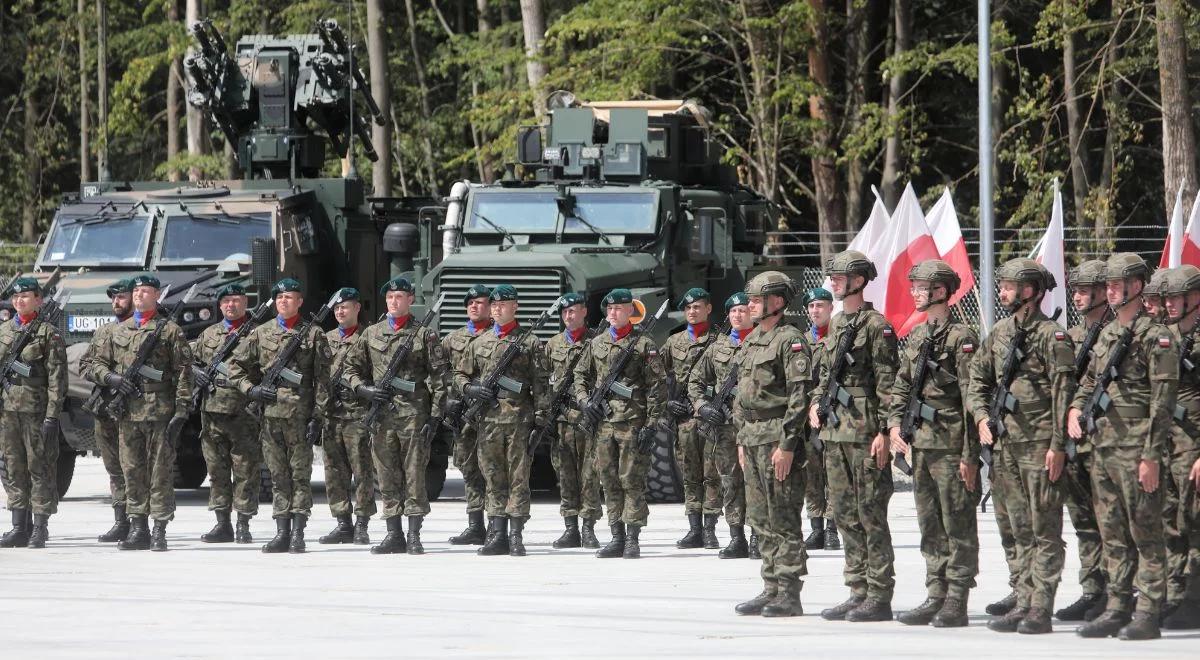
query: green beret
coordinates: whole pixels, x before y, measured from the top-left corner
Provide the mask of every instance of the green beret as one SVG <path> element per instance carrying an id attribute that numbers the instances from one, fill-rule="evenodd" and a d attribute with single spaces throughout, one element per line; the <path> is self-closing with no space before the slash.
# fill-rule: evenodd
<path id="1" fill-rule="evenodd" d="M 805 306 L 815 301 L 822 301 L 833 302 L 833 297 L 831 292 L 821 287 L 814 287 L 806 291 L 802 298 L 802 304 Z"/>
<path id="2" fill-rule="evenodd" d="M 559 309 L 560 311 L 572 306 L 585 304 L 585 299 L 581 294 L 574 292 L 568 292 L 559 298 Z"/>
<path id="3" fill-rule="evenodd" d="M 218 291 L 217 298 L 218 303 L 224 298 L 230 296 L 246 296 L 246 289 L 240 284 L 232 283 L 223 287 Z"/>
<path id="4" fill-rule="evenodd" d="M 740 291 L 731 295 L 725 302 L 725 310 L 727 314 L 733 307 L 748 305 L 749 303 L 749 296 L 744 292 Z"/>
<path id="5" fill-rule="evenodd" d="M 132 290 L 131 280 L 127 279 L 123 279 L 115 282 L 108 287 L 106 291 L 107 296 L 111 299 L 117 295 L 123 293 L 130 293 Z"/>
<path id="6" fill-rule="evenodd" d="M 350 287 L 345 287 L 339 290 L 339 294 L 340 302 L 356 301 L 360 301 L 360 293 L 356 288 Z"/>
<path id="7" fill-rule="evenodd" d="M 390 292 L 403 292 L 414 293 L 414 288 L 411 282 L 406 278 L 398 276 L 386 282 L 380 289 L 380 295 L 385 295 Z"/>
<path id="8" fill-rule="evenodd" d="M 41 295 L 41 287 L 37 280 L 31 277 L 17 277 L 9 285 L 8 291 L 10 295 L 27 292 L 32 292 Z"/>
<path id="9" fill-rule="evenodd" d="M 157 289 L 161 289 L 161 281 L 155 276 L 145 272 L 144 274 L 138 275 L 129 280 L 131 289 L 141 286 L 151 287 Z"/>
<path id="10" fill-rule="evenodd" d="M 610 291 L 603 299 L 602 304 L 606 306 L 616 304 L 629 304 L 633 302 L 632 292 L 626 288 L 618 288 Z"/>
<path id="11" fill-rule="evenodd" d="M 695 302 L 702 300 L 711 300 L 711 296 L 704 288 L 694 287 L 687 291 L 678 303 L 677 309 L 682 310 L 687 306 Z"/>
<path id="12" fill-rule="evenodd" d="M 475 284 L 468 289 L 464 295 L 463 301 L 464 307 L 468 305 L 471 300 L 478 298 L 489 298 L 490 300 L 491 291 L 487 286 L 480 284 Z"/>
<path id="13" fill-rule="evenodd" d="M 279 294 L 293 292 L 302 293 L 302 284 L 296 279 L 288 277 L 280 280 L 272 287 L 271 292 L 272 297 L 278 296 Z"/>
<path id="14" fill-rule="evenodd" d="M 518 300 L 518 293 L 516 288 L 508 284 L 501 284 L 492 289 L 489 300 L 494 301 L 514 301 Z"/>

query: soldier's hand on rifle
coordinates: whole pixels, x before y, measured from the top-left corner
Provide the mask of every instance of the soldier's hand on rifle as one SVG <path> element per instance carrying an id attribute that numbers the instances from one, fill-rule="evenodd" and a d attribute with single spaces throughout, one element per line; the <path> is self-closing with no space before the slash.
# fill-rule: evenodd
<path id="1" fill-rule="evenodd" d="M 212 383 L 212 379 L 209 377 L 206 369 L 193 369 L 193 384 L 196 389 L 203 390 L 208 390 Z"/>
<path id="2" fill-rule="evenodd" d="M 494 389 L 482 384 L 476 383 L 469 383 L 464 388 L 464 392 L 467 397 L 490 405 L 496 402 L 498 398 L 497 392 Z"/>
<path id="3" fill-rule="evenodd" d="M 809 413 L 808 417 L 810 426 L 812 430 L 818 430 L 822 427 L 818 412 L 818 405 L 814 403 L 809 409 Z"/>
<path id="4" fill-rule="evenodd" d="M 890 444 L 891 450 L 895 453 L 900 453 L 907 454 L 909 446 L 901 436 L 899 427 L 892 427 L 889 431 Z"/>
<path id="5" fill-rule="evenodd" d="M 1046 452 L 1045 459 L 1045 468 L 1048 472 L 1050 481 L 1055 483 L 1061 477 L 1065 462 L 1066 456 L 1065 452 L 1057 451 L 1051 449 Z"/>
<path id="6" fill-rule="evenodd" d="M 977 485 L 979 472 L 979 466 L 977 461 L 960 461 L 959 466 L 959 476 L 965 487 L 968 492 L 974 493 Z"/>
<path id="7" fill-rule="evenodd" d="M 1081 425 L 1080 420 L 1083 412 L 1075 408 L 1070 408 L 1068 412 L 1067 425 L 1067 433 L 1072 439 L 1078 441 L 1084 437 L 1084 431 Z"/>
<path id="8" fill-rule="evenodd" d="M 794 452 L 777 448 L 770 454 L 776 480 L 782 482 L 787 478 L 791 471 L 794 458 Z"/>
<path id="9" fill-rule="evenodd" d="M 166 435 L 167 439 L 174 446 L 178 446 L 178 439 L 187 421 L 187 416 L 182 414 L 175 414 L 170 420 L 166 428 Z"/>
<path id="10" fill-rule="evenodd" d="M 657 431 L 654 426 L 645 426 L 640 428 L 637 434 L 638 449 L 643 453 L 648 453 L 653 448 L 657 435 Z"/>
<path id="11" fill-rule="evenodd" d="M 46 417 L 43 422 L 41 428 L 41 434 L 44 441 L 57 443 L 59 438 L 60 424 L 56 417 Z"/>
<path id="12" fill-rule="evenodd" d="M 745 454 L 744 449 L 741 445 L 737 445 L 737 453 L 739 466 L 742 468 L 743 472 L 745 471 Z M 1198 461 L 1198 465 L 1200 465 L 1200 461 Z"/>
<path id="13" fill-rule="evenodd" d="M 875 458 L 876 464 L 878 469 L 884 469 L 889 463 L 891 458 L 888 446 L 888 438 L 882 433 L 877 433 L 870 446 L 870 454 Z"/>
<path id="14" fill-rule="evenodd" d="M 105 378 L 105 385 L 111 389 L 115 390 L 126 396 L 134 396 L 137 392 L 137 388 L 131 383 L 125 380 L 121 375 L 114 373 L 109 373 Z"/>
<path id="15" fill-rule="evenodd" d="M 356 396 L 363 401 L 378 403 L 382 404 L 387 403 L 388 397 L 386 391 L 381 388 L 368 385 L 359 385 L 355 391 Z"/>
<path id="16" fill-rule="evenodd" d="M 321 423 L 319 418 L 314 417 L 307 422 L 305 434 L 306 441 L 312 446 L 319 445 L 321 442 Z"/>
<path id="17" fill-rule="evenodd" d="M 582 415 L 587 419 L 588 426 L 595 428 L 604 418 L 604 412 L 602 407 L 598 404 L 592 404 L 587 400 L 581 400 L 578 405 Z"/>
<path id="18" fill-rule="evenodd" d="M 977 426 L 980 438 L 980 443 L 983 445 L 991 445 L 994 443 L 994 439 L 992 435 L 991 429 L 988 423 L 991 419 L 985 418 L 979 422 Z"/>
<path id="19" fill-rule="evenodd" d="M 723 410 L 710 402 L 702 405 L 699 410 L 699 417 L 706 422 L 714 426 L 720 426 L 726 423 L 726 416 Z"/>
<path id="20" fill-rule="evenodd" d="M 672 399 L 667 402 L 667 408 L 671 415 L 676 419 L 682 420 L 691 418 L 693 414 L 692 407 L 684 400 L 676 399 Z"/>
<path id="21" fill-rule="evenodd" d="M 1139 462 L 1138 471 L 1138 476 L 1139 482 L 1144 492 L 1149 493 L 1153 493 L 1159 488 L 1159 479 L 1160 465 L 1158 461 L 1149 461 L 1144 459 Z"/>
<path id="22" fill-rule="evenodd" d="M 1195 463 L 1192 466 L 1190 471 L 1189 478 L 1193 483 L 1195 489 L 1200 491 L 1200 459 L 1197 459 Z"/>
<path id="23" fill-rule="evenodd" d="M 273 403 L 277 401 L 277 393 L 273 390 L 264 387 L 260 385 L 256 385 L 251 387 L 247 394 L 249 398 L 255 401 L 263 403 Z"/>

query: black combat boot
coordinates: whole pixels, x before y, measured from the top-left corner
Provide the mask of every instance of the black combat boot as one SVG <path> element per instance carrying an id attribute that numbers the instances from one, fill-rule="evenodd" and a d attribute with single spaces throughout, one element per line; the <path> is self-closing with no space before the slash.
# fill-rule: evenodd
<path id="1" fill-rule="evenodd" d="M 969 623 L 967 612 L 967 603 L 965 598 L 947 597 L 942 607 L 932 619 L 931 625 L 936 628 L 966 627 Z"/>
<path id="2" fill-rule="evenodd" d="M 1171 614 L 1164 618 L 1162 627 L 1168 630 L 1184 630 L 1200 628 L 1200 599 L 1185 598 Z M 1195 577 L 1191 579 L 1200 579 L 1200 577 Z"/>
<path id="3" fill-rule="evenodd" d="M 793 580 L 781 584 L 773 599 L 762 607 L 761 613 L 762 617 L 782 617 L 803 616 L 803 611 L 800 600 L 800 584 L 798 580 Z"/>
<path id="4" fill-rule="evenodd" d="M 524 518 L 518 517 L 509 518 L 511 527 L 509 538 L 509 556 L 520 557 L 526 556 L 526 550 L 523 541 L 523 536 Z"/>
<path id="5" fill-rule="evenodd" d="M 423 516 L 413 515 L 408 517 L 409 527 L 407 538 L 407 554 L 414 555 L 424 555 L 424 550 L 420 535 L 420 531 L 423 523 Z"/>
<path id="6" fill-rule="evenodd" d="M 626 559 L 635 559 L 640 558 L 640 547 L 639 538 L 641 526 L 631 524 L 627 526 L 627 537 L 622 555 Z"/>
<path id="7" fill-rule="evenodd" d="M 113 508 L 114 514 L 114 525 L 106 532 L 98 537 L 98 542 L 109 543 L 115 543 L 124 540 L 129 533 L 130 525 L 126 512 L 126 508 L 124 504 L 114 504 Z"/>
<path id="8" fill-rule="evenodd" d="M 941 610 L 945 602 L 944 598 L 929 596 L 924 602 L 913 609 L 901 613 L 895 618 L 901 623 L 905 625 L 916 626 L 928 625 Z"/>
<path id="9" fill-rule="evenodd" d="M 1161 638 L 1161 633 L 1157 614 L 1142 611 L 1134 612 L 1131 622 L 1119 630 L 1118 636 L 1120 640 L 1133 641 L 1156 639 Z"/>
<path id="10" fill-rule="evenodd" d="M 390 554 L 405 553 L 407 549 L 402 526 L 402 516 L 394 516 L 385 520 L 387 533 L 381 543 L 370 550 L 371 554 Z"/>
<path id="11" fill-rule="evenodd" d="M 12 528 L 0 538 L 0 548 L 27 547 L 31 530 L 28 521 L 28 510 L 22 509 L 12 509 Z"/>
<path id="12" fill-rule="evenodd" d="M 482 545 L 486 540 L 486 534 L 483 523 L 484 515 L 483 510 L 468 512 L 468 525 L 461 533 L 451 538 L 447 541 L 452 545 Z"/>
<path id="13" fill-rule="evenodd" d="M 1084 615 L 1084 621 L 1092 621 L 1099 617 L 1106 609 L 1107 599 L 1105 595 L 1106 590 L 1102 590 L 1100 599 L 1099 597 L 1095 603 Z"/>
<path id="14" fill-rule="evenodd" d="M 1002 616 L 1006 614 L 1016 606 L 1017 600 L 1017 593 L 1014 591 L 1009 594 L 1000 600 L 990 604 L 985 607 L 985 612 L 990 615 L 997 616 Z"/>
<path id="15" fill-rule="evenodd" d="M 357 545 L 370 545 L 370 539 L 368 531 L 370 516 L 357 516 L 354 528 L 353 539 L 353 543 Z"/>
<path id="16" fill-rule="evenodd" d="M 681 538 L 675 544 L 678 549 L 693 549 L 703 547 L 702 514 L 687 514 L 689 525 L 689 531 Z"/>
<path id="17" fill-rule="evenodd" d="M 817 549 L 825 549 L 825 526 L 823 517 L 810 518 L 812 532 L 805 540 L 806 548 L 810 550 Z"/>
<path id="18" fill-rule="evenodd" d="M 1005 615 L 993 618 L 987 623 L 987 627 L 991 630 L 998 632 L 1009 633 L 1016 632 L 1021 622 L 1029 612 L 1029 608 L 1014 607 Z"/>
<path id="19" fill-rule="evenodd" d="M 583 548 L 596 549 L 600 547 L 599 541 L 595 535 L 595 529 L 596 519 L 584 518 L 581 533 L 581 545 Z"/>
<path id="20" fill-rule="evenodd" d="M 508 518 L 503 516 L 490 517 L 493 533 L 484 546 L 477 550 L 477 554 L 485 556 L 506 555 L 510 552 L 508 533 Z"/>
<path id="21" fill-rule="evenodd" d="M 162 520 L 155 520 L 151 537 L 151 545 L 150 549 L 155 552 L 164 552 L 168 550 L 166 535 L 166 530 L 168 521 Z"/>
<path id="22" fill-rule="evenodd" d="M 1017 632 L 1021 634 L 1047 634 L 1053 632 L 1050 613 L 1048 610 L 1040 607 L 1031 607 L 1025 616 L 1017 626 Z"/>
<path id="23" fill-rule="evenodd" d="M 775 598 L 777 589 L 774 584 L 764 583 L 763 591 L 758 595 L 751 599 L 735 606 L 735 612 L 740 615 L 760 615 L 764 607 Z"/>
<path id="24" fill-rule="evenodd" d="M 849 622 L 873 622 L 890 621 L 894 618 L 890 603 L 885 603 L 875 598 L 868 597 L 857 607 L 847 612 L 845 620 Z"/>
<path id="25" fill-rule="evenodd" d="M 149 550 L 151 547 L 151 537 L 148 524 L 148 515 L 134 515 L 130 518 L 130 530 L 126 538 L 118 544 L 119 550 Z"/>
<path id="26" fill-rule="evenodd" d="M 45 548 L 46 543 L 49 538 L 48 529 L 49 514 L 34 514 L 34 519 L 31 533 L 29 538 L 28 547 L 38 549 Z"/>
<path id="27" fill-rule="evenodd" d="M 858 607 L 865 601 L 865 597 L 853 595 L 842 603 L 834 607 L 826 609 L 821 612 L 821 618 L 832 621 L 845 620 L 848 613 Z"/>
<path id="28" fill-rule="evenodd" d="M 626 542 L 625 524 L 618 522 L 610 525 L 611 539 L 609 543 L 597 551 L 596 556 L 599 558 L 611 558 L 622 557 L 624 553 Z"/>
<path id="29" fill-rule="evenodd" d="M 1092 621 L 1084 624 L 1076 629 L 1078 636 L 1086 638 L 1098 638 L 1115 637 L 1132 619 L 1128 613 L 1115 610 L 1107 610 L 1098 617 Z"/>
<path id="30" fill-rule="evenodd" d="M 826 526 L 824 538 L 824 550 L 840 550 L 842 546 L 836 525 L 831 518 L 826 521 Z"/>
<path id="31" fill-rule="evenodd" d="M 1083 621 L 1086 614 L 1090 609 L 1096 605 L 1096 602 L 1104 599 L 1104 595 L 1095 593 L 1089 594 L 1085 593 L 1077 600 L 1073 603 L 1056 611 L 1054 617 L 1062 621 Z"/>
<path id="32" fill-rule="evenodd" d="M 306 526 L 307 516 L 300 514 L 294 514 L 292 521 L 292 532 L 288 549 L 289 554 L 300 554 L 306 552 L 306 546 L 304 536 L 304 531 Z"/>
<path id="33" fill-rule="evenodd" d="M 354 527 L 350 514 L 335 516 L 336 523 L 335 527 L 330 533 L 319 538 L 319 544 L 335 544 L 352 543 L 354 538 Z"/>
<path id="34" fill-rule="evenodd" d="M 719 549 L 720 547 L 716 531 L 716 526 L 719 516 L 716 514 L 704 514 L 703 519 L 703 528 L 702 535 L 703 547 L 706 549 Z"/>
<path id="35" fill-rule="evenodd" d="M 730 541 L 728 545 L 718 553 L 719 558 L 746 558 L 748 555 L 748 543 L 744 531 L 744 526 L 740 524 L 731 524 L 729 525 L 730 533 Z"/>
<path id="36" fill-rule="evenodd" d="M 224 543 L 233 542 L 235 538 L 235 534 L 231 521 L 231 512 L 228 510 L 215 510 L 216 524 L 209 532 L 201 536 L 200 540 L 205 543 Z"/>
<path id="37" fill-rule="evenodd" d="M 253 538 L 250 529 L 250 525 L 251 515 L 239 512 L 237 515 L 237 520 L 235 528 L 235 541 L 239 544 L 249 544 L 253 542 Z"/>
<path id="38" fill-rule="evenodd" d="M 578 518 L 574 516 L 566 516 L 564 519 L 565 530 L 561 536 L 551 544 L 554 549 L 577 548 L 582 546 L 582 540 L 579 528 Z"/>
<path id="39" fill-rule="evenodd" d="M 758 537 L 756 531 L 751 527 L 751 534 L 749 539 L 748 558 L 756 560 L 760 560 L 762 558 L 758 543 Z"/>
<path id="40" fill-rule="evenodd" d="M 262 547 L 263 553 L 283 553 L 287 551 L 291 540 L 291 516 L 285 516 L 283 517 L 276 517 L 277 533 L 274 538 Z"/>

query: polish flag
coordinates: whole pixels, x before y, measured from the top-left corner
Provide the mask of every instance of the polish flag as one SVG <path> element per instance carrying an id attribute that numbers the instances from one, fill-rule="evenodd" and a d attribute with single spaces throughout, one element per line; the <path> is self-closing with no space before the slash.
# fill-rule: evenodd
<path id="1" fill-rule="evenodd" d="M 1198 194 L 1191 208 L 1188 223 L 1184 230 L 1181 242 L 1182 247 L 1180 251 L 1178 265 L 1188 264 L 1200 267 L 1200 230 L 1200 194 Z"/>
<path id="2" fill-rule="evenodd" d="M 871 186 L 876 198 L 870 214 L 863 226 L 848 245 L 846 250 L 856 250 L 863 253 L 878 266 L 878 259 L 882 256 L 879 252 L 882 241 L 889 229 L 889 215 L 876 188 Z M 879 278 L 868 284 L 864 290 L 864 299 L 874 304 L 876 308 L 881 311 L 885 301 L 886 289 L 883 281 Z M 832 293 L 831 280 L 827 276 L 821 286 Z M 835 300 L 833 310 L 835 314 L 842 311 L 842 302 Z"/>
<path id="3" fill-rule="evenodd" d="M 892 216 L 891 230 L 882 241 L 881 258 L 874 260 L 886 292 L 885 303 L 882 311 L 895 330 L 898 337 L 904 337 L 918 324 L 924 321 L 926 315 L 916 311 L 910 292 L 909 272 L 914 265 L 926 260 L 939 258 L 938 250 L 910 182 L 906 187 Z"/>
<path id="4" fill-rule="evenodd" d="M 1067 324 L 1067 291 L 1065 261 L 1063 213 L 1063 203 L 1057 180 L 1055 180 L 1052 214 L 1049 226 L 1030 256 L 1049 270 L 1056 280 L 1057 286 L 1042 299 L 1041 310 L 1048 316 L 1052 316 L 1056 308 L 1062 311 L 1056 322 L 1065 328 Z"/>
<path id="5" fill-rule="evenodd" d="M 926 220 L 938 251 L 940 258 L 948 263 L 960 277 L 961 284 L 950 300 L 950 304 L 955 304 L 974 288 L 976 283 L 965 242 L 953 204 L 951 193 L 947 187 L 937 202 L 926 215 Z"/>
<path id="6" fill-rule="evenodd" d="M 1170 220 L 1166 242 L 1160 259 L 1159 268 L 1173 268 L 1181 265 L 1181 255 L 1184 244 L 1183 193 L 1183 185 L 1179 186 Z"/>

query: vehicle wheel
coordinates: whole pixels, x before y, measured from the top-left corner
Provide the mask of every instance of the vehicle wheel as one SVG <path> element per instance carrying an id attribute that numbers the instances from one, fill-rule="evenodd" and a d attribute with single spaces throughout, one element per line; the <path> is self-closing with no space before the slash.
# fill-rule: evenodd
<path id="1" fill-rule="evenodd" d="M 449 462 L 449 457 L 445 455 L 431 455 L 426 468 L 426 487 L 428 499 L 432 502 L 438 500 L 444 486 Z"/>
<path id="2" fill-rule="evenodd" d="M 177 489 L 196 489 L 201 487 L 207 477 L 207 466 L 202 457 L 192 457 L 180 455 L 176 459 L 174 486 Z"/>
<path id="3" fill-rule="evenodd" d="M 260 468 L 260 482 L 259 503 L 268 503 L 273 501 L 272 482 L 270 472 L 265 465 Z"/>
<path id="4" fill-rule="evenodd" d="M 56 477 L 58 496 L 60 500 L 64 498 L 72 482 L 78 455 L 73 451 L 61 451 L 57 460 L 56 471 Z"/>
<path id="5" fill-rule="evenodd" d="M 649 503 L 677 503 L 682 501 L 682 478 L 674 454 L 674 448 L 670 437 L 667 433 L 659 432 L 651 452 L 651 462 L 649 471 L 647 475 L 647 489 L 646 498 Z"/>

